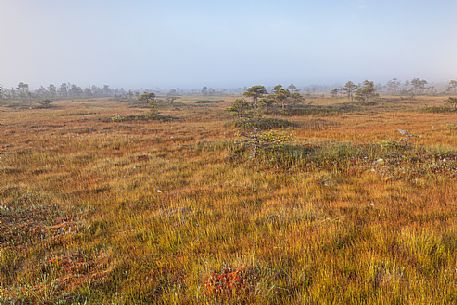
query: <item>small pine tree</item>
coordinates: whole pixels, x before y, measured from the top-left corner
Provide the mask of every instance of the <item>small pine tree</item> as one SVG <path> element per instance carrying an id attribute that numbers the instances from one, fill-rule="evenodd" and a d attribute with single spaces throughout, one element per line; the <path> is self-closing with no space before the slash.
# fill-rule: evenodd
<path id="1" fill-rule="evenodd" d="M 457 97 L 449 97 L 447 101 L 447 103 L 448 103 L 453 106 L 455 112 L 456 110 L 457 112 Z"/>
<path id="2" fill-rule="evenodd" d="M 150 107 L 153 113 L 156 113 L 157 111 L 157 103 L 155 94 L 151 92 L 145 92 L 138 97 L 139 101 Z"/>
<path id="3" fill-rule="evenodd" d="M 349 100 L 349 101 L 353 102 L 354 97 L 354 93 L 358 87 L 351 81 L 346 82 L 346 83 L 342 89 L 346 93 Z"/>
<path id="4" fill-rule="evenodd" d="M 376 91 L 375 85 L 373 81 L 371 81 L 365 80 L 362 85 L 359 86 L 355 93 L 355 98 L 357 101 L 367 103 L 379 95 Z"/>
<path id="5" fill-rule="evenodd" d="M 258 104 L 257 103 L 259 99 L 268 93 L 265 87 L 260 85 L 256 85 L 247 89 L 243 94 L 245 97 L 249 97 L 252 98 L 255 110 L 256 109 L 258 108 Z"/>
<path id="6" fill-rule="evenodd" d="M 248 115 L 250 110 L 252 110 L 253 107 L 251 103 L 247 102 L 246 100 L 241 98 L 242 99 L 236 99 L 228 109 L 229 112 L 237 114 L 239 118 L 242 118 Z"/>
<path id="7" fill-rule="evenodd" d="M 39 103 L 42 108 L 46 108 L 46 109 L 50 108 L 53 101 L 48 99 L 40 101 L 39 102 Z"/>

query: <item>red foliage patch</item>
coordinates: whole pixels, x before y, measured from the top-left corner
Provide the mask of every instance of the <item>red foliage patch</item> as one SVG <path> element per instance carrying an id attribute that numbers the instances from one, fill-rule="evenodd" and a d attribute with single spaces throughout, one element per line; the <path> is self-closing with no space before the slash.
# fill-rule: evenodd
<path id="1" fill-rule="evenodd" d="M 213 271 L 210 276 L 205 283 L 205 291 L 207 295 L 216 296 L 230 296 L 247 293 L 252 286 L 249 279 L 247 270 L 245 268 L 241 268 L 233 269 L 229 267 L 225 267 L 218 273 Z"/>

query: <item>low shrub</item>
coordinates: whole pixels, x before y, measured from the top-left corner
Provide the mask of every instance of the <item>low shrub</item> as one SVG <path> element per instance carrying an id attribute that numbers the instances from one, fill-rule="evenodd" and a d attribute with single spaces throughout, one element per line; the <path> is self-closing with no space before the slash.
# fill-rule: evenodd
<path id="1" fill-rule="evenodd" d="M 284 114 L 289 115 L 327 115 L 348 113 L 352 113 L 361 110 L 361 106 L 353 103 L 343 103 L 345 104 L 327 105 L 298 105 L 294 107 L 287 109 Z"/>
<path id="2" fill-rule="evenodd" d="M 286 169 L 293 167 L 298 167 L 310 171 L 323 169 L 335 172 L 345 173 L 355 169 L 364 170 L 371 170 L 385 176 L 393 178 L 400 176 L 413 177 L 438 174 L 457 177 L 457 152 L 449 152 L 443 153 L 439 151 L 419 146 L 415 146 L 401 141 L 385 141 L 378 143 L 361 144 L 333 142 L 321 144 L 296 144 L 283 141 L 281 142 L 264 142 L 256 150 L 254 155 L 252 151 L 252 146 L 245 142 L 237 142 L 237 145 L 229 146 L 231 154 L 231 160 L 244 161 L 255 160 L 255 164 L 260 164 Z"/>
<path id="3" fill-rule="evenodd" d="M 430 107 L 423 108 L 422 111 L 428 113 L 453 113 L 457 112 L 456 109 L 453 108 L 448 106 L 428 106 Z"/>
<path id="4" fill-rule="evenodd" d="M 149 113 L 151 114 L 133 115 L 127 115 L 125 116 L 121 115 L 117 115 L 107 118 L 100 119 L 104 122 L 122 122 L 143 121 L 170 121 L 177 120 L 177 118 L 173 116 L 154 113 Z"/>
<path id="5" fill-rule="evenodd" d="M 287 120 L 275 118 L 244 118 L 239 120 L 235 123 L 235 127 L 243 129 L 255 128 L 261 130 L 275 129 L 286 128 L 293 128 L 299 126 L 295 123 Z"/>

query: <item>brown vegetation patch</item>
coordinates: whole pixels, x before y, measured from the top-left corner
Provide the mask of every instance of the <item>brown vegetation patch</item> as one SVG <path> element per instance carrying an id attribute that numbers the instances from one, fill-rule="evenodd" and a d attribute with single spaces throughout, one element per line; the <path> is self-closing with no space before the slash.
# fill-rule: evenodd
<path id="1" fill-rule="evenodd" d="M 19 188 L 11 187 L 2 189 L 3 196 L 7 196 L 11 199 L 1 201 L 0 210 L 0 239 L 1 243 L 14 245 L 26 243 L 39 239 L 44 239 L 55 233 L 52 229 L 48 230 L 49 226 L 54 224 L 63 218 L 64 214 L 58 205 L 53 203 L 53 199 L 46 194 L 34 191 L 26 191 Z"/>

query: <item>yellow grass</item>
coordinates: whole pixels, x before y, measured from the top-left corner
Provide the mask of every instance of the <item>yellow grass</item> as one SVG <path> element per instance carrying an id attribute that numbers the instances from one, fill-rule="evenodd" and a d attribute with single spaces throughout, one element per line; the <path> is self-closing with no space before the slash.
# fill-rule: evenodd
<path id="1" fill-rule="evenodd" d="M 456 179 L 450 175 L 431 174 L 406 178 L 381 175 L 370 167 L 344 173 L 323 168 L 310 171 L 300 167 L 282 168 L 257 165 L 251 162 L 230 162 L 228 150 L 209 145 L 237 138 L 232 117 L 224 110 L 234 98 L 214 98 L 212 103 L 197 103 L 205 98 L 181 98 L 179 107 L 160 110 L 180 119 L 168 122 L 154 121 L 110 122 L 103 119 L 117 115 L 140 114 L 149 110 L 128 107 L 127 103 L 106 100 L 57 102 L 54 109 L 17 110 L 6 106 L 0 107 L 0 304 L 457 304 L 457 198 Z M 421 106 L 440 104 L 443 98 L 422 98 L 415 101 L 396 101 L 355 113 L 287 117 L 291 121 L 304 123 L 317 119 L 335 122 L 334 126 L 319 129 L 301 127 L 288 130 L 297 143 L 323 143 L 329 141 L 367 143 L 400 139 L 397 129 L 402 128 L 420 136 L 413 144 L 443 151 L 457 151 L 457 114 L 434 114 L 417 111 Z M 204 284 L 213 272 L 220 272 L 224 266 L 245 270 L 251 276 L 245 284 L 251 289 L 220 295 L 208 294 Z M 312 103 L 330 104 L 331 99 Z"/>

